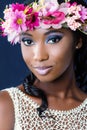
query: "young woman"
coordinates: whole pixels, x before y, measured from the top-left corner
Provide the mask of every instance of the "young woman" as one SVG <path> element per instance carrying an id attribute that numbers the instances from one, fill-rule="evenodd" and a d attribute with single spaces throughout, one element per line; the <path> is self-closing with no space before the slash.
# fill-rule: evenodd
<path id="1" fill-rule="evenodd" d="M 87 82 L 86 76 L 87 77 L 87 42 L 87 8 L 83 5 L 87 5 L 85 1 L 54 1 L 46 1 L 43 0 L 29 4 L 29 0 L 25 5 L 16 3 L 11 5 L 5 9 L 4 14 L 5 21 L 1 21 L 1 26 L 3 34 L 8 36 L 8 40 L 13 44 L 19 42 L 21 47 L 23 58 L 26 64 L 31 71 L 31 74 L 25 78 L 24 83 L 16 88 L 13 87 L 0 92 L 0 130 L 87 130 L 87 96 L 86 92 Z"/>

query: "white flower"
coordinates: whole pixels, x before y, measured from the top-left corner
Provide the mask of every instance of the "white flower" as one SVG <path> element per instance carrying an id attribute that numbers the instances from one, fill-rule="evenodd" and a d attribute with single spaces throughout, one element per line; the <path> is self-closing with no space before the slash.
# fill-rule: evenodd
<path id="1" fill-rule="evenodd" d="M 19 42 L 19 32 L 18 35 L 16 31 L 14 31 L 8 34 L 8 41 L 15 44 L 18 42 Z"/>
<path id="2" fill-rule="evenodd" d="M 81 26 L 81 23 L 75 21 L 74 17 L 67 17 L 66 20 L 67 24 L 70 29 L 74 31 Z"/>
<path id="3" fill-rule="evenodd" d="M 4 11 L 4 19 L 6 19 L 6 20 L 12 17 L 14 12 L 13 13 L 12 8 L 6 8 Z"/>

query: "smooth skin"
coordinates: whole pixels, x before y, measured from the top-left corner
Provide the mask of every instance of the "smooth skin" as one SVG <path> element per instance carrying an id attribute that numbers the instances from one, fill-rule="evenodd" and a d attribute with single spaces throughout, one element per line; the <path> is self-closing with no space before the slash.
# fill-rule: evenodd
<path id="1" fill-rule="evenodd" d="M 72 33 L 69 29 L 63 29 L 63 28 L 59 30 L 55 29 L 38 29 L 31 31 L 26 32 L 21 34 L 20 37 L 21 47 L 23 58 L 25 62 L 28 67 L 34 74 L 37 78 L 34 84 L 34 86 L 39 88 L 43 90 L 46 93 L 48 102 L 48 106 L 50 109 L 61 110 L 67 110 L 72 109 L 80 105 L 87 97 L 87 95 L 78 88 L 76 84 L 73 66 L 73 58 L 74 52 L 76 49 L 78 45 L 79 49 L 82 45 L 81 39 L 78 40 L 78 44 L 75 40 Z M 0 92 L 0 130 L 13 130 L 15 118 L 14 120 L 14 111 L 12 102 L 7 92 Z M 41 99 L 35 97 L 31 97 L 28 95 L 33 101 L 39 103 L 37 104 L 41 104 Z M 20 84 L 19 89 L 25 93 L 24 89 L 22 85 L 21 86 Z M 47 68 L 51 68 L 49 69 L 43 73 L 42 70 L 47 69 Z M 39 67 L 39 72 L 37 71 L 38 69 Z"/>

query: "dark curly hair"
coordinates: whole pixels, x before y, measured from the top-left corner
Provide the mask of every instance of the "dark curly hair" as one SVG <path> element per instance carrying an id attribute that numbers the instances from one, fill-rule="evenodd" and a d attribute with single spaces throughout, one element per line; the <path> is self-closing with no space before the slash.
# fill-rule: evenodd
<path id="1" fill-rule="evenodd" d="M 80 88 L 85 92 L 87 92 L 87 35 L 84 34 L 78 30 L 76 31 L 72 31 L 75 39 L 78 40 L 80 38 L 82 38 L 83 46 L 79 49 L 75 51 L 74 60 L 74 67 L 76 79 L 79 89 Z M 43 115 L 42 112 L 46 110 L 48 106 L 48 104 L 46 96 L 44 92 L 44 91 L 41 90 L 41 89 L 34 87 L 34 83 L 36 79 L 36 77 L 31 73 L 24 79 L 24 83 L 23 83 L 26 93 L 27 93 L 32 96 L 38 97 L 42 99 L 42 103 L 40 107 L 38 108 L 37 109 L 38 112 L 40 117 L 44 116 Z M 73 3 L 74 2 L 78 2 L 76 3 L 81 4 L 85 6 L 86 8 L 87 6 L 86 1 L 84 0 L 72 0 L 69 2 Z M 26 5 L 31 3 L 35 1 L 33 0 L 27 0 L 25 3 Z M 60 3 L 64 2 L 64 0 L 58 0 L 59 4 Z"/>

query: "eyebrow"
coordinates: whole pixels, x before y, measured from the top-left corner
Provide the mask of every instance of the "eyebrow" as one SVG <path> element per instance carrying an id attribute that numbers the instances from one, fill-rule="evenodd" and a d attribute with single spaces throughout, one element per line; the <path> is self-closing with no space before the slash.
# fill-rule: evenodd
<path id="1" fill-rule="evenodd" d="M 44 34 L 47 35 L 51 33 L 63 33 L 57 30 L 49 30 L 49 31 Z"/>
<path id="2" fill-rule="evenodd" d="M 57 30 L 50 30 L 45 33 L 43 34 L 46 35 L 47 35 L 51 33 L 63 33 Z M 33 35 L 26 32 L 22 32 L 21 35 L 23 36 L 24 35 L 31 36 Z"/>
<path id="3" fill-rule="evenodd" d="M 22 35 L 32 36 L 32 35 L 26 32 L 22 32 L 21 35 L 24 36 Z"/>

